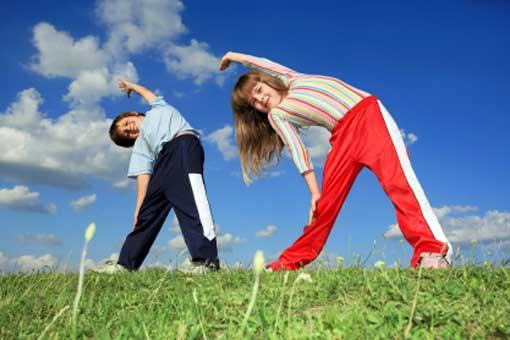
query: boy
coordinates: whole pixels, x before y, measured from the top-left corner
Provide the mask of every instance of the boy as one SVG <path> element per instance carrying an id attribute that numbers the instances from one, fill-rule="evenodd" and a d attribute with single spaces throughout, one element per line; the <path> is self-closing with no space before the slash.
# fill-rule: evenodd
<path id="1" fill-rule="evenodd" d="M 215 230 L 204 186 L 203 175 L 204 152 L 196 131 L 189 124 L 176 109 L 167 104 L 163 99 L 142 86 L 120 79 L 118 85 L 121 91 L 126 92 L 129 98 L 131 91 L 136 92 L 150 104 L 151 108 L 145 115 L 135 112 L 126 112 L 118 116 L 113 122 L 110 128 L 110 137 L 115 144 L 124 147 L 133 147 L 128 173 L 128 177 L 137 179 L 137 197 L 132 232 L 127 236 L 119 256 L 118 263 L 107 264 L 95 271 L 108 273 L 138 269 L 147 255 L 171 208 L 174 208 L 183 236 L 191 257 L 191 266 L 184 272 L 193 273 L 202 273 L 219 268 L 219 264 Z"/>

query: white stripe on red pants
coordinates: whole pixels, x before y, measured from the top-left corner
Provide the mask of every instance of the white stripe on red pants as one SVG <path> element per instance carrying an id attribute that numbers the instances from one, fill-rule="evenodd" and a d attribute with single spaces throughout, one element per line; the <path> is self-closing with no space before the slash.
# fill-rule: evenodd
<path id="1" fill-rule="evenodd" d="M 339 212 L 359 172 L 365 167 L 373 171 L 395 208 L 398 224 L 405 238 L 415 250 L 410 264 L 414 268 L 418 263 L 421 253 L 428 252 L 446 254 L 448 259 L 451 255 L 452 249 L 421 187 L 411 166 L 404 143 L 397 125 L 382 104 L 373 96 L 364 99 L 346 114 L 335 126 L 330 141 L 332 148 L 328 156 L 324 167 L 322 189 L 322 196 L 317 202 L 312 223 L 305 227 L 303 234 L 288 248 L 280 255 L 279 259 L 268 266 L 274 270 L 294 270 L 313 261 L 322 251 Z"/>

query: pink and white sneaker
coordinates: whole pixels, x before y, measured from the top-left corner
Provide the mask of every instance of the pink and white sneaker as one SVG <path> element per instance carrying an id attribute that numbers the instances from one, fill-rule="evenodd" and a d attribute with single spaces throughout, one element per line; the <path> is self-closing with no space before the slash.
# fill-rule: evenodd
<path id="1" fill-rule="evenodd" d="M 446 269 L 450 268 L 450 265 L 444 256 L 438 253 L 435 253 L 425 252 L 421 254 L 419 263 L 419 267 L 420 267 L 424 269 Z"/>

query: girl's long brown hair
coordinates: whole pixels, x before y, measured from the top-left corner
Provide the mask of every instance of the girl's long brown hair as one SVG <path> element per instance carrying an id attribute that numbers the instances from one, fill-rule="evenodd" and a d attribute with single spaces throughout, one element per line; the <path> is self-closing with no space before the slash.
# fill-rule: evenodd
<path id="1" fill-rule="evenodd" d="M 271 126 L 266 113 L 259 112 L 250 105 L 248 98 L 253 88 L 258 82 L 262 82 L 276 90 L 284 97 L 288 91 L 288 87 L 276 77 L 257 71 L 250 71 L 239 78 L 233 90 L 231 103 L 234 115 L 234 120 L 236 139 L 240 154 L 240 159 L 244 182 L 247 184 L 251 183 L 252 179 L 258 177 L 265 166 L 269 164 L 274 158 L 279 161 L 284 144 L 276 132 Z"/>

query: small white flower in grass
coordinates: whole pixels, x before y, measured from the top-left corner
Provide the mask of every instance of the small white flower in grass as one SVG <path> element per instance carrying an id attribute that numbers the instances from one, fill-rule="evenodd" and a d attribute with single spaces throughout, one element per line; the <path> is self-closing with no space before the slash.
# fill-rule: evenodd
<path id="1" fill-rule="evenodd" d="M 91 223 L 86 230 L 85 234 L 85 238 L 86 242 L 90 242 L 90 241 L 93 237 L 95 233 L 96 228 L 96 224 L 95 223 Z"/>
<path id="2" fill-rule="evenodd" d="M 255 279 L 253 287 L 252 294 L 243 322 L 241 328 L 243 333 L 253 308 L 255 304 L 257 294 L 260 282 L 260 274 L 264 271 L 265 261 L 263 253 L 261 250 L 257 250 L 254 256 L 253 264 L 255 275 Z"/>
<path id="3" fill-rule="evenodd" d="M 385 262 L 383 261 L 377 261 L 376 263 L 375 261 L 374 267 L 378 269 L 384 269 L 385 267 Z"/>
<path id="4" fill-rule="evenodd" d="M 203 325 L 201 311 L 199 307 L 198 294 L 196 289 L 193 289 L 192 295 L 197 311 L 199 323 L 202 333 L 203 338 L 206 339 L 207 339 Z"/>
<path id="5" fill-rule="evenodd" d="M 79 276 L 77 292 L 74 302 L 73 306 L 72 323 L 72 333 L 76 339 L 76 324 L 80 298 L 82 293 L 84 276 L 85 267 L 85 263 L 88 243 L 90 242 L 94 235 L 96 227 L 95 223 L 90 223 L 85 232 L 85 240 L 84 245 L 82 251 L 80 264 L 79 269 Z"/>
<path id="6" fill-rule="evenodd" d="M 198 304 L 198 298 L 196 289 L 194 289 L 192 294 L 194 302 L 197 304 Z"/>
<path id="7" fill-rule="evenodd" d="M 301 281 L 305 282 L 312 283 L 313 281 L 310 274 L 309 273 L 301 272 L 297 277 L 295 281 L 296 283 L 303 282 Z"/>
<path id="8" fill-rule="evenodd" d="M 290 320 L 292 305 L 293 298 L 296 287 L 300 282 L 305 282 L 312 283 L 313 281 L 309 273 L 301 272 L 295 279 L 291 289 L 289 298 L 288 315 L 288 319 Z"/>
<path id="9" fill-rule="evenodd" d="M 342 268 L 343 266 L 344 258 L 341 256 L 337 256 L 336 258 L 336 262 L 337 268 Z"/>
<path id="10" fill-rule="evenodd" d="M 261 273 L 264 269 L 265 264 L 265 260 L 263 252 L 261 250 L 257 250 L 254 257 L 253 264 L 255 273 Z"/>

